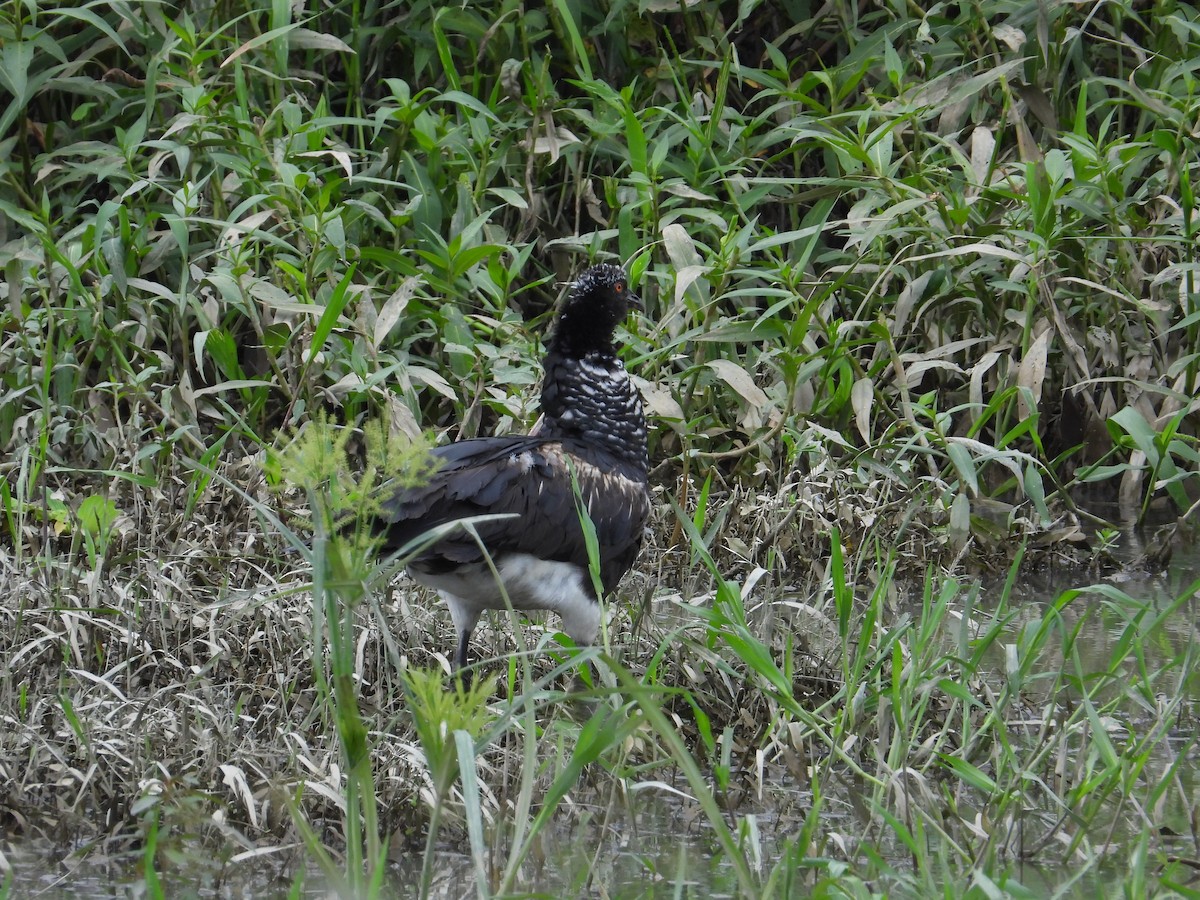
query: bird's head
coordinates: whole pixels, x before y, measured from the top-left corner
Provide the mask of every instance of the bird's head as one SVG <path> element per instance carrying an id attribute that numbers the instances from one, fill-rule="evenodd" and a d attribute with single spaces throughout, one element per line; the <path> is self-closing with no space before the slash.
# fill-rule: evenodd
<path id="1" fill-rule="evenodd" d="M 557 316 L 556 341 L 564 349 L 570 349 L 580 354 L 593 350 L 611 350 L 613 335 L 617 325 L 627 317 L 631 309 L 644 310 L 641 299 L 630 289 L 627 275 L 621 267 L 610 264 L 597 264 L 585 270 L 573 284 L 571 290 Z"/>

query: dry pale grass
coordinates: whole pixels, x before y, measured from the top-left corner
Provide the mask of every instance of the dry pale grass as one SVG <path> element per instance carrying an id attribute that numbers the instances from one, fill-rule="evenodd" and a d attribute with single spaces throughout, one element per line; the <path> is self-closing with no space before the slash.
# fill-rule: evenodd
<path id="1" fill-rule="evenodd" d="M 263 840 L 289 842 L 296 837 L 288 805 L 292 800 L 323 837 L 337 843 L 345 779 L 335 729 L 315 682 L 312 602 L 300 554 L 288 551 L 255 509 L 280 506 L 253 457 L 224 462 L 190 514 L 186 507 L 194 476 L 182 467 L 149 488 L 118 478 L 107 489 L 121 513 L 102 563 L 90 569 L 77 539 L 31 527 L 21 555 L 0 550 L 0 814 L 15 832 L 64 840 L 130 838 L 149 812 L 185 821 L 193 834 L 248 848 Z M 885 477 L 861 484 L 843 468 L 826 464 L 751 488 L 715 486 L 708 508 L 721 518 L 709 546 L 725 578 L 740 582 L 750 626 L 779 658 L 789 657 L 798 697 L 814 707 L 837 694 L 839 645 L 827 584 L 828 534 L 836 525 L 858 553 L 865 592 L 882 572 L 869 551 L 884 531 L 905 565 L 955 564 L 965 555 L 946 538 L 939 515 Z M 711 602 L 714 582 L 679 529 L 668 496 L 693 509 L 698 484 L 658 486 L 659 505 L 648 546 L 611 610 L 610 632 L 617 657 L 658 684 L 688 689 L 668 696 L 665 707 L 693 745 L 697 742 L 692 701 L 733 744 L 732 756 L 747 775 L 744 791 L 761 793 L 765 766 L 798 764 L 787 721 L 744 672 L 720 657 L 697 614 Z M 400 578 L 360 610 L 355 674 L 373 737 L 376 786 L 388 833 L 419 835 L 432 794 L 397 674 L 409 665 L 446 667 L 453 631 L 435 599 Z M 505 807 L 513 760 L 503 740 L 481 756 L 480 773 L 488 815 Z M 483 655 L 511 654 L 518 645 L 503 616 L 480 628 L 477 647 Z M 564 758 L 553 719 L 563 713 L 549 701 L 540 711 L 548 779 Z M 627 761 L 667 767 L 669 759 L 649 735 L 630 741 Z M 67 500 L 96 491 L 94 479 L 59 485 Z M 537 630 L 523 630 L 528 646 L 537 643 Z"/>

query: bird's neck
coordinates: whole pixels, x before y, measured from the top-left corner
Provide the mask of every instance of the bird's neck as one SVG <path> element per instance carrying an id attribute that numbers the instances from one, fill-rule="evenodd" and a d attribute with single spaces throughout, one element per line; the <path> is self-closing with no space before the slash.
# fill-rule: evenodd
<path id="1" fill-rule="evenodd" d="M 611 351 L 596 350 L 580 355 L 566 353 L 555 342 L 547 350 L 541 404 L 544 418 L 542 433 L 553 437 L 577 440 L 615 456 L 643 475 L 648 469 L 646 424 L 640 397 L 621 363 Z"/>
<path id="2" fill-rule="evenodd" d="M 547 347 L 547 355 L 558 355 L 565 358 L 583 359 L 593 357 L 616 358 L 616 348 L 611 337 L 605 338 L 597 336 L 603 333 L 602 328 L 590 327 L 573 319 L 568 322 L 564 316 L 557 325 L 555 333 L 550 337 Z"/>

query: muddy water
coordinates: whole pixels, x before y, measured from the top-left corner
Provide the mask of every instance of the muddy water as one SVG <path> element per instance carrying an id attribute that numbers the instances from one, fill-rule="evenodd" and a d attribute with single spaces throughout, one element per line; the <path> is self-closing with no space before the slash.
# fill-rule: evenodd
<path id="1" fill-rule="evenodd" d="M 1047 647 L 1062 649 L 1061 633 L 1078 632 L 1071 644 L 1079 657 L 1079 669 L 1092 676 L 1111 671 L 1125 674 L 1133 684 L 1143 666 L 1150 672 L 1171 664 L 1192 648 L 1200 646 L 1200 630 L 1197 626 L 1200 598 L 1194 595 L 1200 574 L 1200 546 L 1176 545 L 1167 569 L 1153 572 L 1138 564 L 1147 548 L 1137 532 L 1127 531 L 1113 555 L 1125 568 L 1101 574 L 1072 570 L 1025 574 L 1014 587 L 1009 606 L 1019 612 L 1010 629 L 1012 640 L 1019 641 L 1020 629 L 1040 619 L 1068 590 L 1082 591 L 1062 608 L 1062 627 Z M 1143 661 L 1124 652 L 1123 641 L 1139 634 L 1146 655 Z M 1200 700 L 1200 681 L 1192 680 L 1181 692 L 1192 707 Z M 1061 664 L 1061 655 L 1049 654 L 1036 669 L 1042 671 Z M 1161 615 L 1174 605 L 1169 614 Z"/>
<path id="2" fill-rule="evenodd" d="M 676 798 L 647 789 L 630 796 L 623 808 L 574 809 L 578 819 L 571 827 L 550 827 L 536 839 L 512 889 L 517 895 L 556 898 L 673 896 L 677 886 L 682 897 L 736 897 L 736 877 L 699 818 L 687 823 Z M 3 850 L 16 875 L 10 896 L 84 900 L 149 896 L 140 858 L 135 854 L 119 856 L 85 852 L 76 860 L 47 843 L 26 842 Z M 176 857 L 167 865 L 160 859 L 158 877 L 166 898 L 232 898 L 335 897 L 318 873 L 310 870 L 297 887 L 295 866 L 304 853 L 298 849 L 219 866 L 210 856 Z M 474 865 L 463 843 L 440 848 L 431 896 L 437 898 L 467 898 L 477 896 Z M 416 897 L 421 862 L 419 850 L 410 856 L 395 851 L 383 897 Z M 500 854 L 494 864 L 502 868 L 505 861 Z"/>

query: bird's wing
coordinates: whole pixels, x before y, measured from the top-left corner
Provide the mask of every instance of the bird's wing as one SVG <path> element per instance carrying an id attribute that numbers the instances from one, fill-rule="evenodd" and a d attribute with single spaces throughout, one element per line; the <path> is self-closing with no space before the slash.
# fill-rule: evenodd
<path id="1" fill-rule="evenodd" d="M 491 514 L 515 514 L 516 518 L 479 522 L 474 527 L 490 553 L 521 552 L 587 567 L 588 555 L 575 501 L 571 477 L 572 468 L 597 533 L 604 590 L 611 590 L 636 557 L 649 507 L 645 481 L 606 458 L 597 458 L 592 448 L 572 446 L 575 442 L 536 436 L 467 439 L 433 450 L 441 465 L 427 485 L 399 492 L 384 505 L 382 518 L 386 531 L 386 545 L 396 550 L 433 527 L 465 518 Z M 482 551 L 470 533 L 456 530 L 423 552 L 419 564 L 435 569 L 483 559 Z"/>

